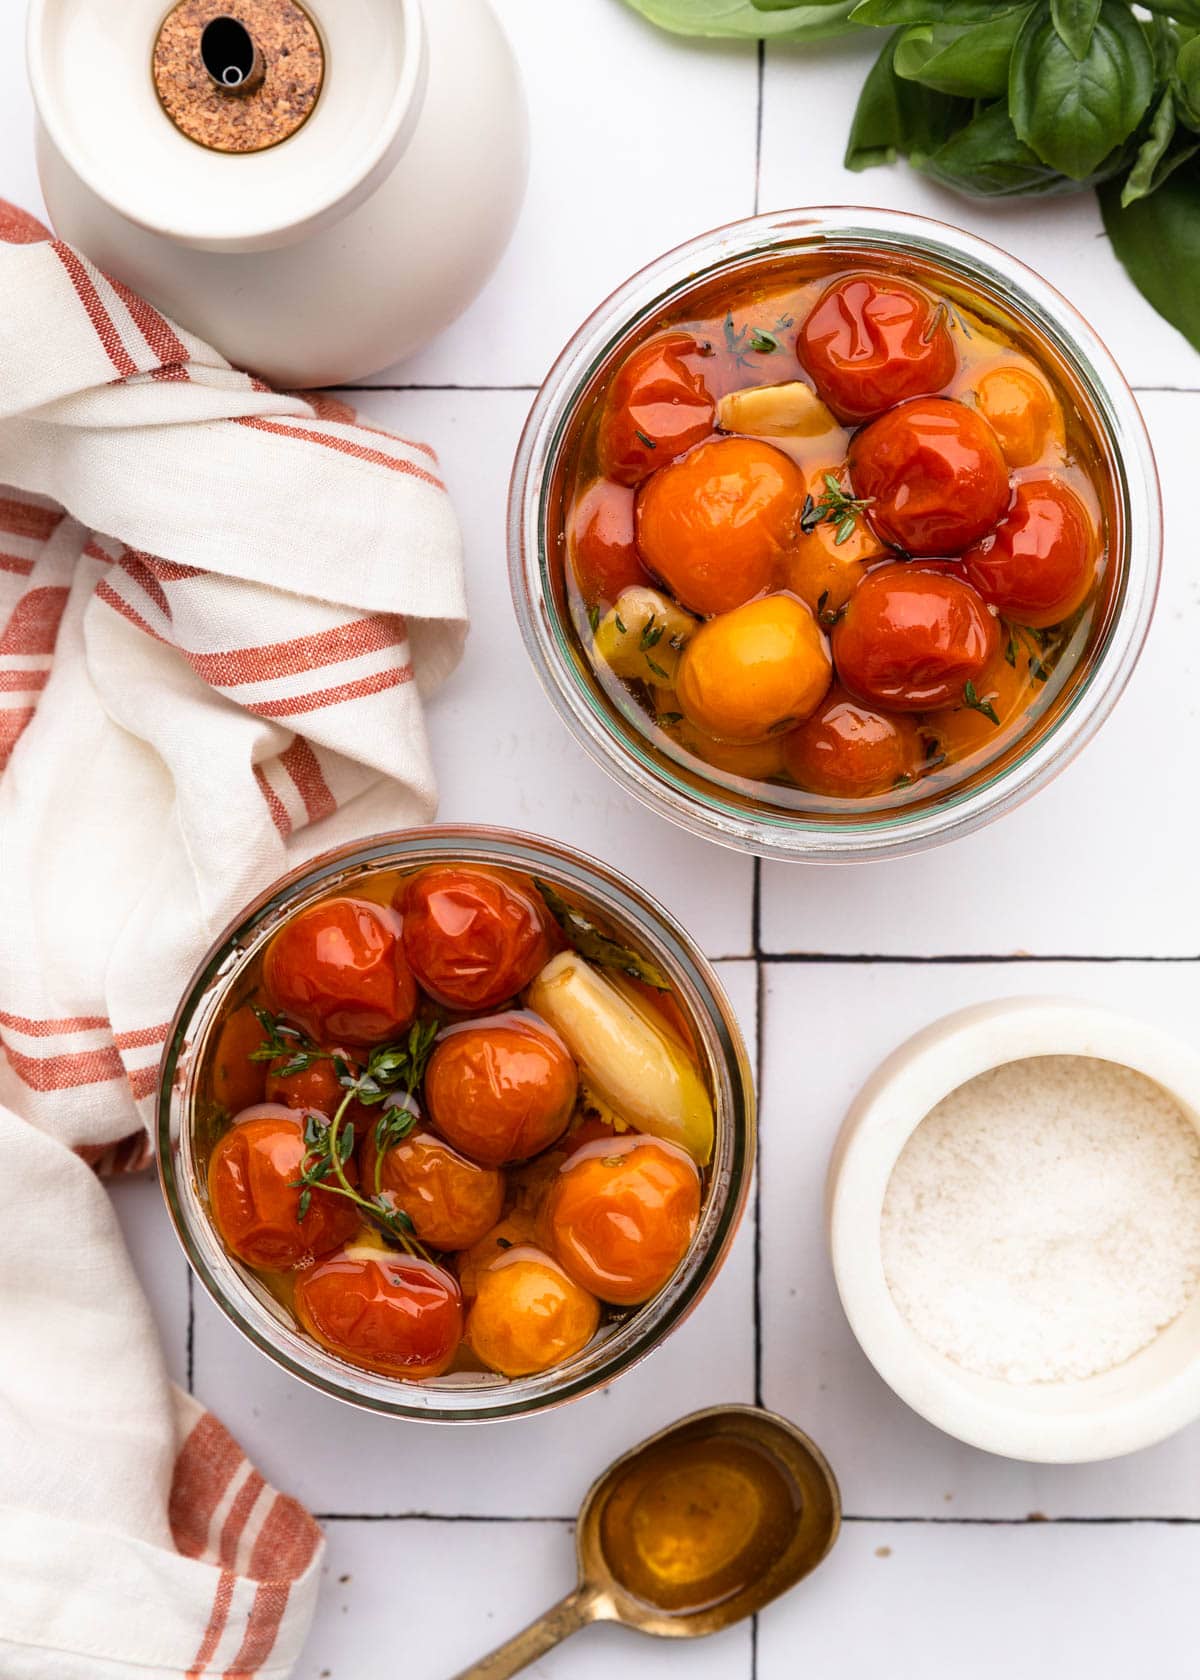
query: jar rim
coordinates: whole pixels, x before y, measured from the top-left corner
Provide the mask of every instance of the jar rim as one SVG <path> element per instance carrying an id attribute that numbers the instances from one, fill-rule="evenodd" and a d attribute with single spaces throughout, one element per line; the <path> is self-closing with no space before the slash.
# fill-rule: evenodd
<path id="1" fill-rule="evenodd" d="M 1162 517 L 1159 484 L 1148 433 L 1133 393 L 1108 349 L 1081 314 L 1047 281 L 1003 249 L 959 228 L 910 213 L 855 206 L 819 206 L 770 213 L 723 225 L 680 245 L 633 275 L 596 308 L 563 348 L 534 401 L 514 462 L 508 509 L 509 584 L 526 649 L 550 701 L 583 748 L 642 803 L 695 834 L 732 848 L 775 859 L 811 862 L 866 861 L 912 854 L 976 830 L 1035 793 L 1075 756 L 1108 715 L 1132 673 L 1149 629 L 1161 570 Z M 849 246 L 894 257 L 913 252 L 948 275 L 1003 299 L 1061 357 L 1088 395 L 1112 456 L 1124 538 L 1117 601 L 1102 641 L 1059 713 L 994 772 L 919 806 L 871 815 L 852 824 L 781 812 L 754 812 L 723 797 L 719 784 L 673 774 L 645 744 L 618 728 L 610 702 L 598 703 L 570 649 L 575 634 L 557 610 L 550 585 L 547 503 L 552 477 L 585 391 L 603 363 L 637 328 L 712 279 L 754 259 Z"/>
<path id="2" fill-rule="evenodd" d="M 433 1422 L 478 1422 L 530 1415 L 600 1388 L 642 1361 L 689 1314 L 721 1269 L 746 1204 L 752 1176 L 756 1126 L 754 1087 L 749 1058 L 734 1011 L 712 966 L 668 912 L 638 886 L 605 863 L 550 839 L 482 825 L 438 825 L 371 837 L 343 845 L 301 865 L 265 889 L 219 937 L 193 973 L 168 1034 L 160 1075 L 155 1136 L 160 1182 L 175 1232 L 197 1277 L 221 1311 L 247 1339 L 292 1375 L 334 1398 L 386 1415 Z M 188 1067 L 185 1052 L 203 1040 L 222 1002 L 279 920 L 301 902 L 324 896 L 339 877 L 369 864 L 381 869 L 452 860 L 539 872 L 631 925 L 682 992 L 701 1035 L 714 1095 L 716 1144 L 701 1221 L 688 1254 L 667 1286 L 605 1337 L 559 1368 L 528 1378 L 488 1378 L 455 1386 L 448 1377 L 417 1383 L 370 1373 L 328 1354 L 290 1326 L 225 1252 L 200 1201 L 189 1141 L 196 1054 Z"/>

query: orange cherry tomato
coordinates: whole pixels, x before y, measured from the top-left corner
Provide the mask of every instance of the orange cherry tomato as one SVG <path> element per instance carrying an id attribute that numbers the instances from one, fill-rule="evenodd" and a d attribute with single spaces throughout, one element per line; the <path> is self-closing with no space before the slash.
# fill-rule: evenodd
<path id="1" fill-rule="evenodd" d="M 478 1280 L 482 1272 L 505 1253 L 534 1243 L 537 1220 L 534 1209 L 518 1206 L 513 1208 L 482 1238 L 457 1256 L 456 1262 L 459 1281 L 464 1297 L 469 1300 L 477 1293 Z"/>
<path id="2" fill-rule="evenodd" d="M 249 1060 L 250 1054 L 263 1044 L 265 1035 L 252 1006 L 247 1004 L 233 1012 L 223 1022 L 217 1038 L 212 1065 L 212 1089 L 214 1101 L 232 1115 L 264 1100 L 267 1072 L 265 1062 Z"/>
<path id="3" fill-rule="evenodd" d="M 965 552 L 962 564 L 966 578 L 990 604 L 1010 619 L 1036 629 L 1062 623 L 1083 603 L 1095 582 L 1096 548 L 1092 524 L 1083 502 L 1064 484 L 1054 478 L 1038 478 L 1018 484 L 1011 510 L 995 531 Z"/>
<path id="4" fill-rule="evenodd" d="M 908 717 L 887 714 L 862 705 L 843 689 L 836 686 L 811 718 L 783 738 L 785 765 L 795 781 L 806 790 L 831 797 L 862 798 L 884 793 L 915 778 L 924 756 L 920 733 Z"/>
<path id="5" fill-rule="evenodd" d="M 942 398 L 919 398 L 893 409 L 855 435 L 849 449 L 849 465 L 855 496 L 870 499 L 868 515 L 872 527 L 886 541 L 913 555 L 956 555 L 998 524 L 1007 508 L 1010 494 L 1008 469 L 995 434 L 980 414 L 958 402 Z"/>
<path id="6" fill-rule="evenodd" d="M 432 1262 L 361 1245 L 348 1247 L 297 1276 L 294 1298 L 296 1314 L 303 1328 L 326 1349 L 351 1363 L 373 1371 L 409 1379 L 429 1378 L 443 1373 L 452 1362 L 461 1342 L 463 1317 L 461 1292 L 453 1275 Z"/>
<path id="7" fill-rule="evenodd" d="M 945 321 L 945 311 L 920 289 L 884 274 L 857 273 L 834 282 L 821 294 L 800 330 L 796 351 L 823 400 L 841 420 L 857 423 L 873 418 L 903 400 L 940 391 L 953 378 L 957 364 L 954 346 Z"/>
<path id="8" fill-rule="evenodd" d="M 250 1266 L 285 1271 L 337 1249 L 355 1233 L 361 1221 L 353 1203 L 318 1185 L 312 1188 L 307 1211 L 300 1218 L 301 1188 L 296 1184 L 306 1153 L 302 1120 L 293 1110 L 274 1104 L 259 1104 L 245 1111 L 217 1143 L 210 1156 L 207 1175 L 209 1203 L 218 1232 L 227 1250 Z M 357 1180 L 352 1160 L 344 1168 L 351 1184 Z"/>
<path id="9" fill-rule="evenodd" d="M 488 1167 L 536 1156 L 561 1136 L 573 1114 L 578 1088 L 578 1069 L 560 1040 L 533 1015 L 513 1012 L 486 1020 L 453 1027 L 444 1034 L 428 1064 L 425 1080 L 425 1097 L 432 1123 L 459 1151 Z"/>
<path id="10" fill-rule="evenodd" d="M 465 1159 L 443 1140 L 427 1130 L 416 1130 L 387 1149 L 380 1160 L 375 1146 L 373 1125 L 369 1125 L 362 1154 L 362 1177 L 368 1196 L 381 1192 L 411 1219 L 416 1237 L 431 1248 L 447 1251 L 465 1250 L 482 1239 L 500 1218 L 505 1196 L 504 1174 Z"/>
<path id="11" fill-rule="evenodd" d="M 676 695 L 686 719 L 697 729 L 717 739 L 735 743 L 766 742 L 771 735 L 811 715 L 828 689 L 832 670 L 825 639 L 808 607 L 788 594 L 777 594 L 744 605 L 703 624 L 686 644 L 677 673 Z"/>
<path id="12" fill-rule="evenodd" d="M 514 879 L 486 869 L 467 866 L 433 866 L 408 879 L 398 896 L 403 913 L 403 941 L 406 958 L 423 989 L 434 999 L 455 1010 L 478 1011 L 492 1009 L 517 995 L 534 977 L 551 955 L 547 915 L 539 900 Z"/>
<path id="13" fill-rule="evenodd" d="M 557 1260 L 575 1281 L 600 1299 L 618 1305 L 635 1305 L 648 1299 L 669 1280 L 687 1251 L 699 1221 L 701 1178 L 693 1159 L 677 1146 L 641 1134 L 591 1144 L 568 1158 L 551 1191 L 543 1218 Z"/>
<path id="14" fill-rule="evenodd" d="M 1032 369 L 1019 364 L 1005 364 L 986 371 L 973 386 L 976 406 L 995 432 L 1006 459 L 1011 467 L 1025 467 L 1041 460 L 1050 447 L 1064 444 L 1065 432 L 1061 408 L 1049 385 Z"/>
<path id="15" fill-rule="evenodd" d="M 930 712 L 924 720 L 930 742 L 936 753 L 952 761 L 983 749 L 992 749 L 1009 738 L 1010 726 L 1030 708 L 1042 686 L 1032 673 L 1038 650 L 1015 635 L 1011 646 L 1012 664 L 1008 662 L 1005 650 L 999 651 L 975 684 L 978 701 L 995 712 L 998 723 L 993 722 L 986 711 L 967 705 L 960 699 L 956 705 Z"/>
<path id="16" fill-rule="evenodd" d="M 522 1247 L 503 1254 L 478 1275 L 476 1295 L 467 1320 L 466 1339 L 473 1352 L 489 1369 L 514 1378 L 546 1370 L 565 1362 L 589 1343 L 599 1324 L 598 1300 L 574 1282 L 554 1260 L 534 1247 Z"/>
<path id="17" fill-rule="evenodd" d="M 330 1118 L 345 1096 L 333 1059 L 325 1057 L 315 1060 L 305 1070 L 286 1075 L 278 1071 L 288 1064 L 290 1054 L 284 1053 L 269 1064 L 265 1100 L 303 1111 L 314 1110 Z M 354 1058 L 343 1056 L 346 1066 L 354 1070 Z"/>
<path id="18" fill-rule="evenodd" d="M 264 958 L 263 981 L 274 1007 L 296 1021 L 312 1038 L 323 1043 L 344 1041 L 352 1045 L 372 1045 L 398 1036 L 412 1023 L 418 1001 L 415 984 L 402 948 L 399 918 L 391 911 L 370 901 L 344 897 L 320 902 L 292 917 L 272 939 Z"/>
<path id="19" fill-rule="evenodd" d="M 682 605 L 704 616 L 734 609 L 774 586 L 781 554 L 793 543 L 804 503 L 804 477 L 791 458 L 769 443 L 750 438 L 728 437 L 702 444 L 679 461 L 654 474 L 638 495 L 636 516 L 637 542 L 642 558 Z"/>
<path id="20" fill-rule="evenodd" d="M 858 700 L 890 710 L 921 711 L 961 700 L 967 681 L 977 681 L 999 646 L 999 625 L 975 590 L 955 577 L 895 562 L 871 572 L 851 598 L 846 612 L 832 632 L 834 662 L 842 683 Z"/>
<path id="21" fill-rule="evenodd" d="M 574 577 L 585 602 L 589 605 L 611 605 L 625 588 L 635 585 L 649 585 L 652 581 L 637 552 L 634 536 L 634 489 L 599 478 L 585 492 L 572 509 L 568 531 L 568 553 Z"/>
<path id="22" fill-rule="evenodd" d="M 635 485 L 708 436 L 713 428 L 715 405 L 702 377 L 688 366 L 687 358 L 700 350 L 692 335 L 676 331 L 656 336 L 631 353 L 613 379 L 599 425 L 598 454 L 602 475 L 623 485 Z"/>

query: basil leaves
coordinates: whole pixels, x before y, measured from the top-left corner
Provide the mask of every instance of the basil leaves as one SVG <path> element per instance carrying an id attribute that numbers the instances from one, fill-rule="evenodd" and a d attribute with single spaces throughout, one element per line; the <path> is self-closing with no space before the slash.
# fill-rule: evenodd
<path id="1" fill-rule="evenodd" d="M 1150 303 L 1200 348 L 1200 0 L 856 0 L 816 0 L 800 6 L 787 0 L 625 0 L 648 19 L 678 33 L 805 41 L 864 27 L 889 31 L 864 84 L 850 126 L 845 165 L 857 171 L 902 159 L 948 188 L 975 197 L 1050 196 L 1096 187 L 1112 247 Z"/>

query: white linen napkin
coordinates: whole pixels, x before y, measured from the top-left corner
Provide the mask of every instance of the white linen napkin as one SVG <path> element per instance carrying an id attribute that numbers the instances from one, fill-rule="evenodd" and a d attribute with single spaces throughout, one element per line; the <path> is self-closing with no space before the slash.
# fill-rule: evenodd
<path id="1" fill-rule="evenodd" d="M 421 701 L 457 664 L 467 628 L 459 532 L 432 449 L 364 427 L 334 398 L 276 394 L 103 275 L 23 213 L 0 203 L 0 1673 L 4 1680 L 239 1680 L 288 1674 L 309 1626 L 319 1569 L 321 1534 L 305 1511 L 266 1485 L 217 1421 L 167 1382 L 150 1318 L 97 1172 L 146 1162 L 156 1071 L 169 1020 L 197 959 L 244 903 L 296 862 L 356 836 L 429 820 L 436 797 Z"/>

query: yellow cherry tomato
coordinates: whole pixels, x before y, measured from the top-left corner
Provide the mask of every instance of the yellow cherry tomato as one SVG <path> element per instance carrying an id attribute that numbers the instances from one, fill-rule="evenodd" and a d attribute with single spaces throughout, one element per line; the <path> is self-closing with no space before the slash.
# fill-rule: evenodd
<path id="1" fill-rule="evenodd" d="M 881 560 L 888 552 L 873 532 L 867 520 L 861 514 L 854 517 L 848 529 L 839 519 L 823 519 L 808 532 L 800 530 L 783 561 L 783 576 L 788 590 L 800 598 L 816 614 L 837 612 L 848 600 L 867 571 L 867 562 Z M 830 479 L 842 490 L 849 480 L 845 463 L 825 462 L 806 473 L 806 492 L 816 511 L 824 504 L 836 512 Z"/>
<path id="2" fill-rule="evenodd" d="M 676 687 L 680 708 L 692 726 L 717 740 L 734 743 L 760 743 L 812 715 L 830 685 L 832 667 L 825 639 L 810 609 L 790 594 L 774 594 L 722 614 L 702 626 L 687 644 L 679 665 Z"/>
<path id="3" fill-rule="evenodd" d="M 466 1340 L 483 1364 L 504 1376 L 515 1377 L 541 1372 L 566 1361 L 588 1344 L 598 1327 L 600 1309 L 597 1299 L 573 1280 L 553 1258 L 534 1247 L 519 1247 L 504 1253 L 478 1275 L 475 1298 L 467 1321 Z"/>
<path id="4" fill-rule="evenodd" d="M 1042 459 L 1052 446 L 1062 446 L 1065 436 L 1062 412 L 1055 395 L 1042 377 L 1031 368 L 1018 364 L 1003 364 L 987 371 L 977 381 L 974 388 L 977 409 L 996 433 L 1006 460 L 1013 467 L 1028 466 Z"/>

